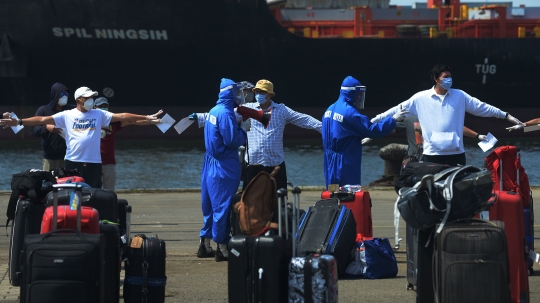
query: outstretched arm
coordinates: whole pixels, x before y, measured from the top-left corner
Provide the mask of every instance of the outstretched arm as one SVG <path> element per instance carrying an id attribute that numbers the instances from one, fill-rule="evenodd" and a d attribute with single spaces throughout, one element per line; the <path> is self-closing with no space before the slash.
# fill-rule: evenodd
<path id="1" fill-rule="evenodd" d="M 463 135 L 472 138 L 476 138 L 480 140 L 481 141 L 486 141 L 487 139 L 488 138 L 484 135 L 481 135 L 478 133 L 472 130 L 465 126 L 463 128 Z"/>
<path id="2" fill-rule="evenodd" d="M 55 122 L 52 116 L 33 116 L 35 117 L 20 119 L 7 118 L 5 119 L 0 119 L 0 126 L 3 126 L 4 128 L 14 126 L 20 125 L 29 126 L 39 125 L 50 124 L 55 125 Z M 3 116 L 5 117 L 6 112 Z"/>
<path id="3" fill-rule="evenodd" d="M 144 115 L 140 115 L 129 113 L 117 113 L 113 114 L 111 121 L 112 122 L 120 121 L 121 122 L 134 122 L 142 120 L 150 121 L 159 119 L 158 116 L 159 116 L 163 113 L 162 109 L 155 114 L 146 116 Z"/>

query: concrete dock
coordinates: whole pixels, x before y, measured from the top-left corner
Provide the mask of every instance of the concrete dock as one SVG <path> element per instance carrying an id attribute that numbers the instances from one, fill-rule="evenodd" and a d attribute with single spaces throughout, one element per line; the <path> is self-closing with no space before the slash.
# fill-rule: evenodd
<path id="1" fill-rule="evenodd" d="M 159 191 L 155 192 L 119 192 L 117 197 L 127 199 L 133 208 L 132 223 L 132 234 L 143 233 L 156 236 L 166 241 L 167 257 L 167 273 L 166 302 L 228 302 L 227 273 L 227 262 L 215 262 L 214 258 L 200 259 L 196 257 L 199 239 L 199 230 L 202 224 L 200 201 L 200 193 L 195 191 Z M 395 251 L 398 262 L 399 272 L 396 278 L 376 280 L 339 280 L 339 302 L 354 302 L 415 302 L 415 292 L 406 289 L 405 223 L 401 219 L 400 228 L 400 235 L 403 239 L 399 249 Z M 394 232 L 393 219 L 394 205 L 397 195 L 391 188 L 369 188 L 372 199 L 373 227 L 375 237 L 388 237 L 390 242 L 394 246 Z M 7 276 L 9 245 L 9 237 L 0 237 L 0 303 L 19 302 L 19 287 L 12 287 Z M 540 302 L 540 265 L 534 264 L 535 274 L 529 277 L 530 291 L 530 302 Z M 320 199 L 320 190 L 306 190 L 301 194 L 301 206 L 304 210 Z M 0 195 L 0 209 L 6 210 L 9 196 L 6 192 Z M 537 250 L 540 250 L 540 226 L 537 222 L 535 229 Z M 540 201 L 540 188 L 534 188 L 534 200 Z M 535 209 L 535 217 L 540 218 L 540 206 Z"/>

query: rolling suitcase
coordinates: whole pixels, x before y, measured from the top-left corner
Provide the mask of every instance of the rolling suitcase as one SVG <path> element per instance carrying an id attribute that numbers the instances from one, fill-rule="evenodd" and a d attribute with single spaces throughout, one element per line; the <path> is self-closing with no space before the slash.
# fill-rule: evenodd
<path id="1" fill-rule="evenodd" d="M 82 233 L 96 234 L 100 234 L 99 219 L 99 214 L 94 208 L 82 206 L 80 211 L 81 217 L 78 219 L 78 210 L 70 210 L 70 206 L 64 205 L 60 205 L 55 208 L 52 206 L 47 207 L 44 212 L 41 227 L 41 234 L 44 234 L 54 230 L 53 225 L 55 212 L 57 215 L 56 223 L 58 228 L 77 229 L 78 222 L 80 222 L 80 229 Z"/>
<path id="2" fill-rule="evenodd" d="M 118 205 L 117 196 L 115 192 L 106 189 L 90 188 L 83 188 L 81 197 L 82 201 L 82 206 L 86 206 L 94 208 L 99 212 L 99 216 L 101 220 L 107 220 L 113 222 L 118 222 Z M 68 205 L 70 198 L 70 191 L 66 190 L 58 191 L 58 205 Z M 47 206 L 52 205 L 52 194 L 47 195 Z"/>
<path id="3" fill-rule="evenodd" d="M 53 219 L 53 231 L 45 234 L 28 235 L 25 239 L 23 254 L 21 287 L 20 296 L 21 303 L 69 303 L 73 302 L 90 303 L 105 302 L 104 293 L 104 261 L 105 239 L 102 234 L 85 234 L 80 232 L 80 220 L 77 224 L 77 230 L 63 229 L 57 230 Z M 80 191 L 82 186 L 74 184 L 60 184 L 54 186 L 54 193 L 58 193 L 58 188 L 68 188 Z M 81 219 L 80 202 L 77 206 L 78 218 Z M 56 209 L 56 194 L 52 206 Z"/>
<path id="4" fill-rule="evenodd" d="M 287 269 L 290 258 L 287 257 L 285 240 L 279 235 L 283 235 L 282 230 L 282 199 L 286 194 L 285 188 L 278 190 L 278 235 L 274 235 L 274 230 L 267 231 L 267 235 L 260 236 L 242 235 L 233 236 L 229 242 L 228 287 L 229 302 L 241 303 L 248 302 L 255 303 L 286 302 L 288 293 Z"/>
<path id="5" fill-rule="evenodd" d="M 330 255 L 326 255 L 310 254 L 306 256 L 297 256 L 296 242 L 293 237 L 293 257 L 290 262 L 288 271 L 289 275 L 288 280 L 289 284 L 288 303 L 302 302 L 311 303 L 317 302 L 324 303 L 334 303 L 338 302 L 338 270 L 336 261 L 334 257 Z M 297 234 L 300 215 L 298 211 L 299 209 L 299 195 L 301 191 L 297 186 L 293 190 L 294 199 L 292 219 L 293 217 L 292 232 L 293 236 Z"/>
<path id="6" fill-rule="evenodd" d="M 333 255 L 337 261 L 339 273 L 344 273 L 345 269 L 349 262 L 354 248 L 356 236 L 356 225 L 355 220 L 351 211 L 343 205 L 339 205 L 339 199 L 333 198 L 319 201 L 313 206 L 308 208 L 300 224 L 297 238 L 298 246 L 298 251 L 300 254 L 309 253 L 326 254 Z"/>
<path id="7" fill-rule="evenodd" d="M 141 302 L 156 303 L 161 303 L 165 301 L 165 289 L 167 280 L 166 271 L 166 247 L 164 241 L 155 237 L 148 237 L 143 234 L 139 234 L 132 238 L 129 246 L 127 249 L 127 257 L 125 263 L 125 276 L 123 290 L 124 303 L 137 303 Z"/>
<path id="8" fill-rule="evenodd" d="M 118 219 L 120 234 L 123 235 L 126 233 L 127 210 L 127 206 L 129 206 L 128 201 L 125 199 L 117 199 L 117 203 L 118 209 L 117 214 L 118 212 Z"/>
<path id="9" fill-rule="evenodd" d="M 323 191 L 322 196 L 321 194 L 322 199 L 338 198 L 341 204 L 345 205 L 349 209 L 351 209 L 353 215 L 356 223 L 356 233 L 364 235 L 366 237 L 373 237 L 372 222 L 372 214 L 371 210 L 372 206 L 372 202 L 368 191 L 362 190 L 363 191 L 351 192 L 337 192 Z"/>
<path id="10" fill-rule="evenodd" d="M 523 204 L 522 197 L 517 193 L 510 191 L 495 191 L 496 195 L 495 201 L 488 211 L 488 217 L 482 216 L 486 219 L 500 221 L 504 222 L 508 246 L 509 268 L 511 291 L 511 299 L 513 303 L 529 302 L 529 288 L 527 264 L 528 251 L 526 251 L 523 210 Z"/>
<path id="11" fill-rule="evenodd" d="M 9 256 L 9 280 L 11 285 L 16 286 L 20 286 L 21 260 L 25 237 L 30 234 L 39 234 L 41 229 L 41 223 L 45 207 L 44 203 L 36 203 L 32 202 L 28 199 L 20 198 L 17 203 L 15 214 L 11 229 L 11 234 Z"/>
<path id="12" fill-rule="evenodd" d="M 434 284 L 436 303 L 475 303 L 479 302 L 510 303 L 510 290 L 509 286 L 507 242 L 504 228 L 505 224 L 499 221 L 488 221 L 477 219 L 469 219 L 463 221 L 459 220 L 452 223 L 447 223 L 435 239 L 434 256 Z"/>
<path id="13" fill-rule="evenodd" d="M 419 231 L 415 229 L 408 225 L 406 225 L 406 249 L 407 271 L 407 290 L 414 289 L 417 284 L 417 277 L 418 255 L 418 235 Z"/>
<path id="14" fill-rule="evenodd" d="M 120 279 L 121 264 L 120 255 L 120 234 L 118 225 L 109 223 L 105 221 L 99 222 L 99 225 L 101 234 L 103 234 L 105 238 L 105 249 L 104 254 L 105 266 L 104 270 L 105 272 L 104 276 L 105 280 L 104 283 L 105 303 L 119 303 Z"/>

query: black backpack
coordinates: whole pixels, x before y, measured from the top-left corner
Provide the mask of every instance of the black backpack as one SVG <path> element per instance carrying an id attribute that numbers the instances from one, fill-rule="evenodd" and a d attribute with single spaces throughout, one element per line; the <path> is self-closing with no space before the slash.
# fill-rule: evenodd
<path id="1" fill-rule="evenodd" d="M 19 196 L 23 196 L 31 201 L 35 203 L 43 203 L 44 200 L 49 192 L 52 191 L 52 184 L 56 184 L 56 180 L 50 172 L 37 169 L 30 169 L 23 172 L 13 175 L 11 185 L 12 192 L 8 204 L 7 213 L 8 221 L 14 219 L 16 207 Z"/>
<path id="2" fill-rule="evenodd" d="M 395 190 L 399 195 L 399 190 L 404 187 L 412 187 L 418 182 L 422 179 L 422 177 L 429 174 L 434 175 L 450 167 L 449 165 L 445 165 L 436 163 L 426 162 L 409 162 L 402 170 L 400 175 L 395 181 Z"/>

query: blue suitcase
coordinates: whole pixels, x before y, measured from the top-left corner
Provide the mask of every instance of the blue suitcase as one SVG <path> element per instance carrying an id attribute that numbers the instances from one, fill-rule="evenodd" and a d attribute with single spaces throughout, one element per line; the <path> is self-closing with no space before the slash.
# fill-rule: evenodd
<path id="1" fill-rule="evenodd" d="M 334 256 L 337 262 L 339 274 L 343 274 L 351 258 L 355 243 L 356 237 L 356 223 L 351 210 L 340 204 L 338 199 L 333 198 L 319 201 L 313 206 L 308 208 L 302 219 L 296 239 L 298 247 L 298 254 L 314 253 Z"/>

